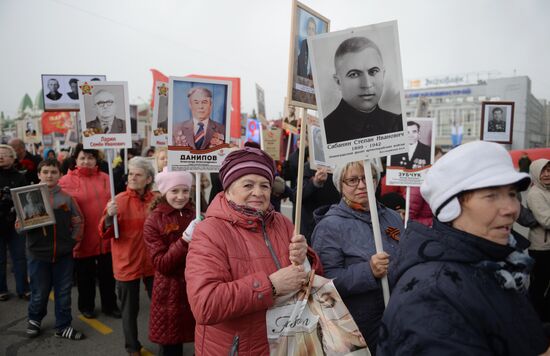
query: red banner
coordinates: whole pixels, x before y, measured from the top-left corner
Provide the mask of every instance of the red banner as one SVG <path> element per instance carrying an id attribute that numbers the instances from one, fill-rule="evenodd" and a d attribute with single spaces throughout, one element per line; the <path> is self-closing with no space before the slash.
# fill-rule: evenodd
<path id="1" fill-rule="evenodd" d="M 240 78 L 234 77 L 229 77 L 211 76 L 190 74 L 186 77 L 209 79 L 231 81 L 232 83 L 232 90 L 231 107 L 232 105 L 230 136 L 233 138 L 241 138 L 241 117 L 240 110 L 241 112 L 240 97 Z M 169 78 L 158 70 L 154 69 L 150 69 L 153 75 L 153 98 L 151 103 L 151 107 L 154 108 L 154 103 L 155 85 L 156 81 L 169 82 Z"/>
<path id="2" fill-rule="evenodd" d="M 156 81 L 159 81 L 167 83 L 169 82 L 169 78 L 165 75 L 159 71 L 155 69 L 150 69 L 153 75 L 152 95 L 151 104 L 151 109 L 155 108 L 154 107 L 155 93 L 155 89 Z"/>
<path id="3" fill-rule="evenodd" d="M 43 112 L 42 115 L 42 134 L 45 135 L 51 134 L 55 132 L 65 134 L 71 124 L 71 118 L 69 112 Z"/>

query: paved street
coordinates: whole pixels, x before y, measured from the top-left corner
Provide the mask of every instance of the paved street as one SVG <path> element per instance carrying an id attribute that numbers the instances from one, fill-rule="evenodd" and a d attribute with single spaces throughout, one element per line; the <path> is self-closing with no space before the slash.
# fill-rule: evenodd
<path id="1" fill-rule="evenodd" d="M 43 319 L 41 335 L 33 339 L 28 338 L 25 333 L 27 322 L 27 302 L 14 296 L 8 302 L 0 302 L 0 355 L 10 356 L 39 355 L 45 356 L 50 355 L 126 355 L 121 320 L 99 314 L 98 318 L 90 320 L 82 317 L 75 306 L 77 302 L 77 290 L 74 286 L 72 295 L 73 315 L 73 327 L 82 332 L 86 335 L 86 339 L 79 341 L 73 341 L 54 337 L 54 304 L 50 297 L 48 305 L 48 315 Z M 157 352 L 158 347 L 148 340 L 147 334 L 148 328 L 149 300 L 144 290 L 142 290 L 140 301 L 140 309 L 139 324 L 140 340 L 143 346 L 142 355 L 151 355 Z M 13 274 L 9 272 L 8 287 L 13 294 L 14 288 Z M 99 296 L 97 296 L 96 305 L 96 312 L 100 310 Z"/>

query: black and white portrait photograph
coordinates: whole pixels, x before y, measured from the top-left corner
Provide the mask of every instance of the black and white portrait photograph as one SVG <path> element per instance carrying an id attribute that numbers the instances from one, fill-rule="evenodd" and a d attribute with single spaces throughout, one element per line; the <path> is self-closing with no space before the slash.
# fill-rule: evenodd
<path id="1" fill-rule="evenodd" d="M 46 184 L 37 184 L 11 189 L 12 198 L 18 219 L 22 230 L 27 230 L 55 223 L 55 217 L 48 198 L 48 189 Z"/>
<path id="2" fill-rule="evenodd" d="M 288 100 L 289 99 L 285 98 L 283 124 L 283 129 L 288 130 L 293 134 L 299 134 L 300 124 L 301 124 L 296 112 L 296 107 L 290 105 Z"/>
<path id="3" fill-rule="evenodd" d="M 24 120 L 24 131 L 23 142 L 27 144 L 39 143 L 41 141 L 42 137 L 39 127 L 41 125 L 41 121 L 38 119 L 33 119 L 29 118 Z"/>
<path id="4" fill-rule="evenodd" d="M 312 109 L 316 109 L 316 103 L 309 47 L 308 46 L 307 37 L 329 32 L 330 20 L 307 6 L 297 1 L 293 2 L 290 51 L 288 96 L 292 105 Z"/>
<path id="5" fill-rule="evenodd" d="M 111 148 L 115 147 L 120 148 L 131 148 L 131 131 L 130 108 L 128 102 L 128 91 L 127 82 L 84 82 L 79 84 L 79 91 L 81 107 L 80 113 L 83 138 L 83 143 L 85 148 Z"/>
<path id="6" fill-rule="evenodd" d="M 80 110 L 79 101 L 78 85 L 79 81 L 106 81 L 106 75 L 73 75 L 61 74 L 57 75 L 45 74 L 42 77 L 42 84 L 44 103 L 44 111 L 76 111 Z"/>
<path id="7" fill-rule="evenodd" d="M 155 92 L 152 125 L 152 133 L 153 131 L 151 146 L 167 146 L 168 120 L 168 99 L 169 91 L 168 84 L 160 81 L 156 81 L 155 86 Z"/>
<path id="8" fill-rule="evenodd" d="M 514 102 L 506 102 L 502 101 L 498 102 L 492 101 L 490 102 L 482 102 L 481 140 L 500 143 L 512 143 L 513 122 L 514 116 Z"/>
<path id="9" fill-rule="evenodd" d="M 406 127 L 407 133 L 407 141 L 408 151 L 387 157 L 387 165 L 386 184 L 390 185 L 413 186 L 420 186 L 427 171 L 434 162 L 435 144 L 436 122 L 434 118 L 408 118 Z"/>
<path id="10" fill-rule="evenodd" d="M 132 139 L 135 140 L 139 139 L 138 130 L 138 106 L 133 104 L 132 104 L 129 111 L 130 113 L 130 125 L 131 129 Z"/>
<path id="11" fill-rule="evenodd" d="M 312 59 L 313 73 L 318 105 L 323 131 L 326 140 L 329 161 L 341 158 L 352 161 L 383 156 L 393 152 L 397 153 L 405 151 L 406 133 L 406 123 L 402 116 L 403 98 L 403 83 L 397 25 L 397 21 L 393 21 L 310 37 L 308 41 Z"/>
<path id="12" fill-rule="evenodd" d="M 256 83 L 255 85 L 256 91 L 257 107 L 258 113 L 257 111 L 258 118 L 262 124 L 266 125 L 267 127 L 268 121 L 267 123 L 265 104 L 265 94 L 264 90 L 261 86 Z"/>
<path id="13" fill-rule="evenodd" d="M 329 173 L 335 167 L 328 162 L 327 162 L 324 151 L 324 147 L 321 128 L 319 126 L 307 124 L 308 130 L 309 154 L 309 165 L 311 169 L 317 169 L 320 167 L 329 168 Z"/>

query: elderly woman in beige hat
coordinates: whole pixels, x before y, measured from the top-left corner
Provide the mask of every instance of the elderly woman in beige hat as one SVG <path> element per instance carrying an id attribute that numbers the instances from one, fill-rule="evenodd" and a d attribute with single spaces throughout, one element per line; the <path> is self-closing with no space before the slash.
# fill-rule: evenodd
<path id="1" fill-rule="evenodd" d="M 398 355 L 411 354 L 434 355 L 536 355 L 547 353 L 549 342 L 544 334 L 542 325 L 526 295 L 529 274 L 534 260 L 526 253 L 530 242 L 512 231 L 512 227 L 519 214 L 520 208 L 517 194 L 529 187 L 530 179 L 527 174 L 515 171 L 509 154 L 499 144 L 477 141 L 455 148 L 433 165 L 420 189 L 435 216 L 432 229 L 412 221 L 401 241 L 397 264 L 398 279 L 383 318 L 379 338 L 378 355 Z"/>

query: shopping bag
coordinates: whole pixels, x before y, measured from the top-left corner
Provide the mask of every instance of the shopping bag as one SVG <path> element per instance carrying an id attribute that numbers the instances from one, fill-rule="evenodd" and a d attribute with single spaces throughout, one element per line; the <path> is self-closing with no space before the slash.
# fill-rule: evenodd
<path id="1" fill-rule="evenodd" d="M 370 352 L 365 341 L 352 317 L 333 284 L 331 280 L 318 276 L 311 272 L 307 284 L 294 294 L 278 297 L 273 307 L 268 310 L 266 316 L 267 330 L 271 356 L 311 356 L 315 355 L 340 356 L 348 355 L 359 356 L 371 356 Z"/>

